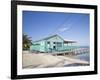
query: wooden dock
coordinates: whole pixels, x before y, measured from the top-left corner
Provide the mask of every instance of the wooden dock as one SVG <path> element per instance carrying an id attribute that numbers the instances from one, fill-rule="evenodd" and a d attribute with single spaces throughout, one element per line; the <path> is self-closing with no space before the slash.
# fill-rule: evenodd
<path id="1" fill-rule="evenodd" d="M 62 56 L 69 55 L 79 55 L 80 54 L 89 53 L 89 49 L 87 48 L 79 48 L 77 49 L 72 50 L 68 51 L 64 51 L 56 52 L 51 53 L 51 54 L 56 56 L 57 55 L 64 55 Z"/>

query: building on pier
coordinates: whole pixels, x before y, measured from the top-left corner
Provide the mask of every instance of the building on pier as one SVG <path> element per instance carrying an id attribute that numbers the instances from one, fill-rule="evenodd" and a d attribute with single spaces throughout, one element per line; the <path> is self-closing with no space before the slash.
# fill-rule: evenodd
<path id="1" fill-rule="evenodd" d="M 56 34 L 57 35 L 54 35 L 44 38 L 40 40 L 34 41 L 32 46 L 30 46 L 30 51 L 33 51 L 40 52 L 48 53 L 51 52 L 49 53 L 56 52 L 69 51 L 75 49 L 76 48 L 74 44 L 77 42 L 75 41 L 67 41 L 63 39 L 63 38 Z"/>

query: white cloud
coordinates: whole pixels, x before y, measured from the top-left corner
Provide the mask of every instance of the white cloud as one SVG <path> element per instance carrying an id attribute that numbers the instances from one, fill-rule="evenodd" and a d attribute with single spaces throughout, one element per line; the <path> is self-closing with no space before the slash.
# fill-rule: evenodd
<path id="1" fill-rule="evenodd" d="M 64 28 L 60 28 L 59 31 L 59 32 L 63 32 L 68 30 L 70 27 L 62 27 Z"/>

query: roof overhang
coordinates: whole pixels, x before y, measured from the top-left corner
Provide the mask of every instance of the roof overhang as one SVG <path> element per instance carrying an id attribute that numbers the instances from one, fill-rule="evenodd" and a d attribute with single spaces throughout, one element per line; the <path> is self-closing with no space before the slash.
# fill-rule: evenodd
<path id="1" fill-rule="evenodd" d="M 76 43 L 76 41 L 64 41 L 64 43 Z"/>

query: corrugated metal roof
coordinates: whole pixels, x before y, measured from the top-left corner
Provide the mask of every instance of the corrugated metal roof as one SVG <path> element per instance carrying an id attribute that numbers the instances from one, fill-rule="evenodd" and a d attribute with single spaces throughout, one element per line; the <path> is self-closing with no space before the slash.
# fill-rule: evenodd
<path id="1" fill-rule="evenodd" d="M 33 42 L 36 42 L 49 39 L 56 36 L 60 37 L 63 41 L 64 39 L 63 38 L 56 34 L 51 36 L 38 40 Z"/>
<path id="2" fill-rule="evenodd" d="M 64 43 L 76 43 L 76 41 L 65 41 L 64 39 Z"/>
<path id="3" fill-rule="evenodd" d="M 69 41 L 65 40 L 61 37 L 58 35 L 56 34 L 51 36 L 38 40 L 33 42 L 39 42 L 40 41 L 49 39 L 56 36 L 60 37 L 64 42 L 65 43 L 76 43 L 76 41 Z"/>

